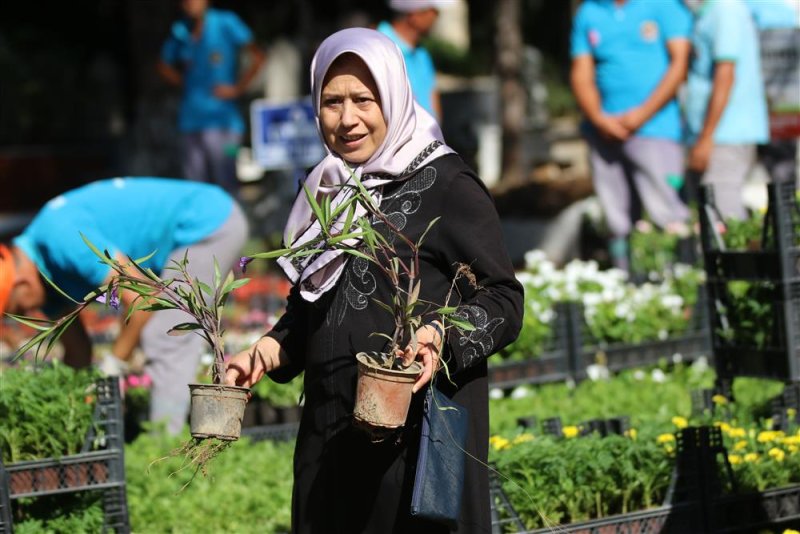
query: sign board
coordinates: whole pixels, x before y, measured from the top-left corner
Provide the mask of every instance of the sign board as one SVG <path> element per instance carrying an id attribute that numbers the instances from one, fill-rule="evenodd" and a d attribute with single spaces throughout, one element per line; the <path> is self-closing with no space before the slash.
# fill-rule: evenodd
<path id="1" fill-rule="evenodd" d="M 770 134 L 772 139 L 790 139 L 800 137 L 800 28 L 760 30 L 761 62 L 770 121 Z"/>
<path id="2" fill-rule="evenodd" d="M 253 156 L 254 161 L 266 170 L 296 169 L 310 167 L 319 162 L 326 154 L 316 128 L 316 122 L 310 98 L 300 100 L 277 103 L 262 99 L 253 101 L 250 106 Z"/>

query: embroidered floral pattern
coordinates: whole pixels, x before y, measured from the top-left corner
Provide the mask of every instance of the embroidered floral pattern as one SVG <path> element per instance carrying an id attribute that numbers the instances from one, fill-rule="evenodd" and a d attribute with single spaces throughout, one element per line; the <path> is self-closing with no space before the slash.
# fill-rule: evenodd
<path id="1" fill-rule="evenodd" d="M 476 305 L 463 305 L 454 315 L 458 318 L 470 322 L 476 329 L 472 331 L 464 331 L 456 329 L 458 336 L 456 340 L 459 347 L 465 347 L 462 353 L 462 359 L 464 367 L 468 367 L 475 361 L 490 355 L 495 345 L 493 335 L 495 331 L 506 319 L 502 318 L 496 318 L 490 319 L 487 312 L 483 307 Z"/>
<path id="2" fill-rule="evenodd" d="M 348 309 L 361 310 L 365 309 L 369 302 L 369 298 L 376 289 L 376 281 L 374 276 L 368 272 L 369 263 L 366 259 L 354 257 L 349 262 L 343 275 L 341 292 L 337 295 L 334 312 L 336 324 L 341 325 Z M 417 212 L 421 206 L 422 198 L 421 193 L 429 188 L 435 183 L 437 175 L 436 169 L 430 166 L 425 168 L 407 180 L 403 184 L 397 191 L 383 199 L 382 207 L 389 221 L 399 230 L 403 230 L 408 222 L 408 216 Z M 390 232 L 379 222 L 375 222 L 374 227 L 385 235 L 393 238 L 394 234 Z"/>

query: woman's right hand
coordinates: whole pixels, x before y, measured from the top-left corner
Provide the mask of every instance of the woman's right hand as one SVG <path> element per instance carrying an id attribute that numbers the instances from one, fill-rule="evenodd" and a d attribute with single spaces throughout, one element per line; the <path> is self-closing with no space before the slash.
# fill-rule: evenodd
<path id="1" fill-rule="evenodd" d="M 266 336 L 261 338 L 249 348 L 231 357 L 226 363 L 225 384 L 246 387 L 252 387 L 267 373 L 279 367 L 280 344 L 271 337 Z"/>

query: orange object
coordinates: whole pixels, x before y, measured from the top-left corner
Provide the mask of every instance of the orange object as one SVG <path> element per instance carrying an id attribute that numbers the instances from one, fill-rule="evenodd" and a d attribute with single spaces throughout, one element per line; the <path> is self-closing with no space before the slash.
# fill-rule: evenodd
<path id="1" fill-rule="evenodd" d="M 4 245 L 0 245 L 0 315 L 4 312 L 14 284 L 15 278 L 15 266 L 13 256 L 9 248 Z"/>

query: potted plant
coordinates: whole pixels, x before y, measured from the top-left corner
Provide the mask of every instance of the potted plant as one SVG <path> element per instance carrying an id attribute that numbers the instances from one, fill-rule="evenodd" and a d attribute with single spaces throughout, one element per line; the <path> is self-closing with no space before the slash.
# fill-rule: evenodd
<path id="1" fill-rule="evenodd" d="M 306 187 L 304 192 L 321 229 L 320 235 L 304 244 L 253 255 L 242 260 L 244 265 L 253 259 L 296 258 L 322 252 L 324 248 L 337 250 L 365 259 L 375 265 L 391 285 L 391 302 L 375 302 L 393 317 L 393 332 L 373 332 L 388 341 L 383 352 L 360 352 L 355 355 L 358 365 L 358 375 L 354 418 L 357 426 L 364 428 L 377 439 L 405 423 L 412 395 L 412 388 L 423 368 L 416 361 L 406 365 L 401 357 L 406 346 L 411 346 L 413 354 L 417 352 L 416 332 L 423 324 L 423 317 L 438 315 L 445 330 L 453 326 L 466 331 L 474 330 L 474 325 L 454 315 L 458 308 L 448 305 L 458 277 L 470 275 L 468 266 L 463 266 L 453 280 L 445 302 L 435 303 L 421 299 L 420 250 L 426 236 L 439 219 L 432 219 L 422 234 L 415 242 L 406 236 L 389 218 L 355 175 L 351 172 L 351 181 L 341 186 L 350 193 L 343 202 L 333 207 L 330 197 L 326 197 L 321 204 Z M 404 246 L 411 253 L 403 255 L 398 251 Z"/>
<path id="2" fill-rule="evenodd" d="M 200 334 L 213 350 L 213 361 L 210 367 L 211 384 L 189 384 L 191 395 L 191 434 L 199 442 L 192 445 L 196 447 L 200 441 L 213 438 L 228 442 L 239 438 L 241 427 L 241 421 L 249 390 L 241 387 L 224 385 L 224 346 L 221 313 L 231 292 L 247 283 L 248 279 L 234 279 L 232 273 L 223 279 L 216 261 L 212 286 L 192 276 L 188 271 L 188 255 L 166 267 L 175 274 L 170 278 L 161 278 L 152 270 L 141 265 L 153 255 L 138 259 L 128 257 L 126 262 L 115 258 L 107 251 L 101 251 L 83 235 L 84 243 L 113 271 L 109 282 L 86 295 L 82 301 L 76 301 L 45 277 L 46 281 L 76 306 L 71 312 L 57 320 L 53 320 L 7 314 L 12 318 L 35 329 L 39 332 L 17 351 L 17 358 L 33 348 L 38 358 L 41 350 L 47 355 L 59 338 L 87 306 L 95 302 L 101 302 L 116 309 L 120 307 L 119 291 L 130 291 L 138 295 L 127 312 L 126 320 L 137 310 L 150 311 L 177 309 L 186 313 L 193 319 L 170 328 L 169 335 Z"/>

